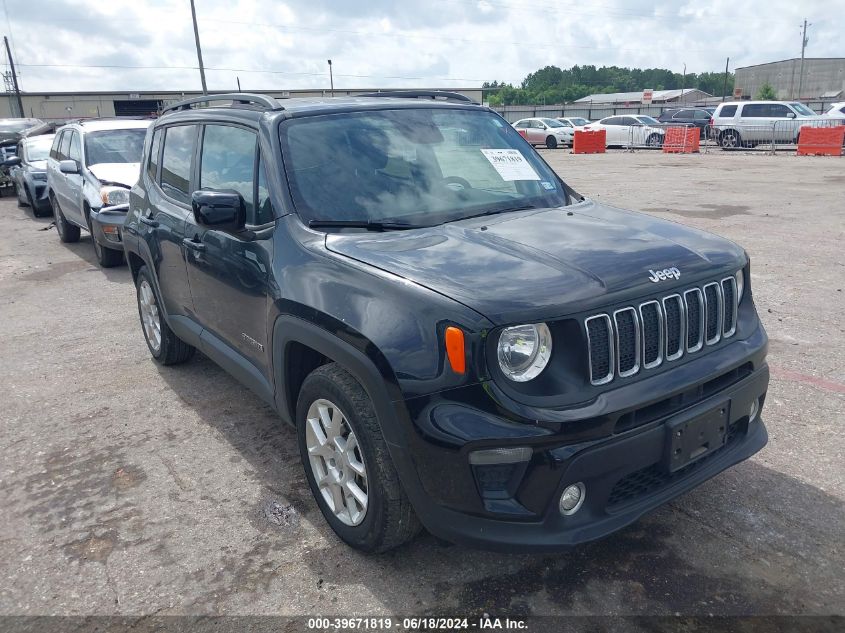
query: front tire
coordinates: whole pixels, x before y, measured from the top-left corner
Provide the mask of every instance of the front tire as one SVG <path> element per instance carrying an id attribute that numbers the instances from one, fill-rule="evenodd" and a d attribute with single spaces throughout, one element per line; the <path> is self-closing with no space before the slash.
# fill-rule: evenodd
<path id="1" fill-rule="evenodd" d="M 50 199 L 57 231 L 61 242 L 66 243 L 71 243 L 78 242 L 80 235 L 80 228 L 69 223 L 65 218 L 55 197 L 52 195 Z"/>
<path id="2" fill-rule="evenodd" d="M 731 150 L 739 148 L 742 146 L 742 140 L 740 134 L 734 130 L 725 130 L 719 134 L 719 145 L 724 150 Z"/>
<path id="3" fill-rule="evenodd" d="M 93 229 L 93 224 L 90 215 L 90 210 L 86 215 L 88 219 L 88 224 L 89 232 L 91 236 L 97 260 L 100 266 L 104 268 L 108 268 L 115 267 L 123 263 L 123 251 L 119 250 L 111 249 L 102 245 L 97 239 Z"/>
<path id="4" fill-rule="evenodd" d="M 545 144 L 548 149 L 556 149 L 558 145 L 557 141 L 555 137 L 551 135 L 549 135 L 546 139 Z"/>
<path id="5" fill-rule="evenodd" d="M 160 299 L 157 295 L 151 274 L 146 266 L 142 266 L 138 273 L 136 280 L 136 293 L 143 334 L 149 350 L 154 360 L 162 365 L 172 365 L 185 362 L 193 356 L 195 349 L 180 339 L 169 327 L 160 308 L 161 304 Z"/>
<path id="6" fill-rule="evenodd" d="M 657 133 L 653 133 L 646 139 L 646 147 L 658 147 L 662 146 L 663 142 L 663 138 L 661 134 Z"/>
<path id="7" fill-rule="evenodd" d="M 367 552 L 383 552 L 397 547 L 412 539 L 420 531 L 420 524 L 400 483 L 369 396 L 351 374 L 334 362 L 317 368 L 304 381 L 297 402 L 296 417 L 300 454 L 310 488 L 324 517 L 336 534 L 351 547 Z"/>

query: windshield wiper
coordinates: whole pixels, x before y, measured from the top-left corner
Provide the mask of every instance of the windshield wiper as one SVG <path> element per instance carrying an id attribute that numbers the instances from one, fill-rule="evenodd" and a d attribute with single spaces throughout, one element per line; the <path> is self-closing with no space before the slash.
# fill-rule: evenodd
<path id="1" fill-rule="evenodd" d="M 399 222 L 385 222 L 365 220 L 310 220 L 308 224 L 309 228 L 362 228 L 375 231 L 394 230 L 403 230 L 419 228 L 423 228 L 423 225 L 419 225 Z"/>
<path id="2" fill-rule="evenodd" d="M 529 205 L 524 205 L 511 207 L 490 209 L 480 213 L 472 215 L 460 217 L 453 220 L 448 220 L 451 222 L 498 214 L 533 209 L 539 208 L 537 206 L 528 204 Z"/>

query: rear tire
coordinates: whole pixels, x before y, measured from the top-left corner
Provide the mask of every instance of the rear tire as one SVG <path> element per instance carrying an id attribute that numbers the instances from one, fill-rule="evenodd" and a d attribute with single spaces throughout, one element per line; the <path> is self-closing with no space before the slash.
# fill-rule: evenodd
<path id="1" fill-rule="evenodd" d="M 53 195 L 50 199 L 57 231 L 57 232 L 62 243 L 71 243 L 78 242 L 80 235 L 80 228 L 67 222 L 61 210 L 58 202 Z"/>
<path id="2" fill-rule="evenodd" d="M 422 528 L 400 483 L 369 396 L 353 376 L 335 362 L 317 368 L 305 380 L 298 396 L 296 416 L 300 454 L 310 488 L 324 517 L 336 534 L 351 547 L 367 552 L 383 552 L 397 547 L 412 539 Z"/>
<path id="3" fill-rule="evenodd" d="M 547 148 L 550 149 L 556 149 L 558 145 L 555 137 L 551 135 L 549 135 L 546 139 L 545 143 Z"/>
<path id="4" fill-rule="evenodd" d="M 154 360 L 162 365 L 172 365 L 187 362 L 193 355 L 196 349 L 180 339 L 169 327 L 160 308 L 162 304 L 157 294 L 152 276 L 146 266 L 141 266 L 136 279 L 136 293 L 143 334 L 149 350 Z"/>

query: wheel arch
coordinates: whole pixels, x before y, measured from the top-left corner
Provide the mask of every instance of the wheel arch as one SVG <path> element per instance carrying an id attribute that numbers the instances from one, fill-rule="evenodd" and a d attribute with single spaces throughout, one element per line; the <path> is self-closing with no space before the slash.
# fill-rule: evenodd
<path id="1" fill-rule="evenodd" d="M 325 321 L 319 325 L 296 316 L 286 314 L 278 317 L 274 323 L 272 341 L 276 407 L 281 417 L 288 423 L 295 424 L 297 400 L 301 386 L 308 374 L 319 366 L 331 362 L 336 362 L 349 372 L 361 385 L 369 395 L 386 439 L 390 444 L 403 444 L 400 425 L 386 423 L 397 416 L 392 402 L 402 397 L 395 377 L 386 359 L 374 344 L 360 334 L 326 316 L 319 320 Z"/>

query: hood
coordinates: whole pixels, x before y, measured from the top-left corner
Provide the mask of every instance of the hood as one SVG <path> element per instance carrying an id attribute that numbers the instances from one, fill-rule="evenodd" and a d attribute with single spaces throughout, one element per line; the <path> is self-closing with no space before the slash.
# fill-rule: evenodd
<path id="1" fill-rule="evenodd" d="M 135 184 L 139 177 L 140 171 L 140 163 L 102 163 L 91 165 L 87 168 L 101 181 L 119 184 L 131 187 Z"/>
<path id="2" fill-rule="evenodd" d="M 29 163 L 29 166 L 32 171 L 46 171 L 47 165 L 47 160 L 41 160 L 39 161 L 33 161 Z"/>
<path id="3" fill-rule="evenodd" d="M 497 325 L 546 320 L 657 292 L 668 294 L 673 287 L 685 287 L 703 278 L 736 271 L 746 263 L 744 250 L 724 238 L 658 218 L 586 201 L 566 207 L 527 211 L 461 221 L 424 229 L 378 233 L 327 234 L 326 248 L 410 280 L 471 307 Z M 681 278 L 650 282 L 651 272 L 669 268 L 678 268 Z"/>

